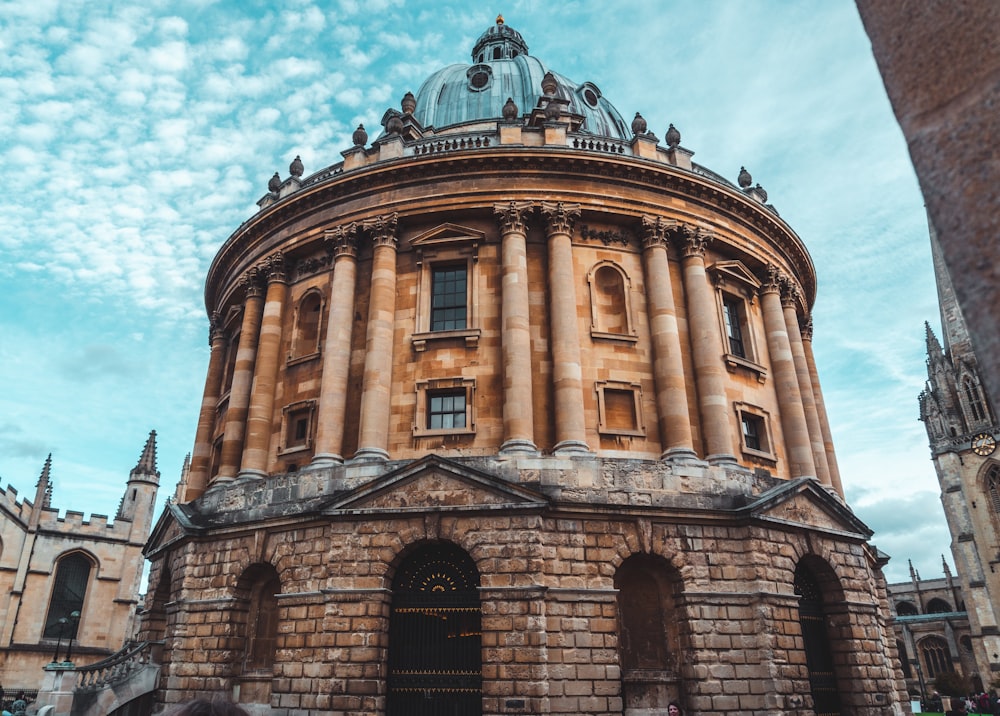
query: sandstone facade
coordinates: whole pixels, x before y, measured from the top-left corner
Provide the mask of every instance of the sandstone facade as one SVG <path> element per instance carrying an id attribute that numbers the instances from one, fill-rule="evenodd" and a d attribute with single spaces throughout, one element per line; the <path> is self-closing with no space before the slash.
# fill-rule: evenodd
<path id="1" fill-rule="evenodd" d="M 297 158 L 287 179 L 273 178 L 260 210 L 221 247 L 207 279 L 212 351 L 190 472 L 146 549 L 153 564 L 144 637 L 165 642 L 160 699 L 169 704 L 205 692 L 230 694 L 261 714 L 665 714 L 668 701 L 678 700 L 692 713 L 754 712 L 901 713 L 906 709 L 879 555 L 846 504 L 810 344 L 816 277 L 807 250 L 744 170 L 735 185 L 693 162 L 672 125 L 662 147 L 638 114 L 629 127 L 592 83 L 575 84 L 531 58 L 521 35 L 498 19 L 473 48 L 473 66 L 442 69 L 385 115 L 383 134 L 369 147 L 362 127 L 342 162 L 307 177 Z"/>

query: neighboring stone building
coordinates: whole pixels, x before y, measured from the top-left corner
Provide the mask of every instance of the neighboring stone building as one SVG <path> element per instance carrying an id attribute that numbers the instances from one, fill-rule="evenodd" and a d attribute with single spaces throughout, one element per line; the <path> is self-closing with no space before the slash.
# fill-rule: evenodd
<path id="1" fill-rule="evenodd" d="M 917 697 L 931 692 L 934 679 L 943 672 L 954 672 L 969 678 L 973 689 L 978 692 L 985 688 L 973 655 L 973 642 L 961 587 L 956 583 L 946 562 L 942 557 L 944 578 L 923 580 L 910 563 L 910 581 L 889 584 L 888 589 L 895 618 L 894 625 L 903 672 L 909 693 Z"/>
<path id="2" fill-rule="evenodd" d="M 931 240 L 940 307 L 943 336 L 940 342 L 927 325 L 928 379 L 926 388 L 920 395 L 920 418 L 925 423 L 935 468 L 941 486 L 944 511 L 952 538 L 951 548 L 962 592 L 966 601 L 976 667 L 975 674 L 989 687 L 1000 670 L 1000 533 L 1000 463 L 996 449 L 1000 433 L 995 410 L 983 385 L 982 374 L 932 224 Z"/>
<path id="3" fill-rule="evenodd" d="M 879 555 L 864 524 L 846 507 L 811 346 L 816 277 L 807 249 L 744 170 L 735 184 L 694 163 L 671 124 L 662 146 L 638 113 L 628 126 L 595 84 L 571 82 L 532 57 L 522 36 L 498 19 L 473 47 L 472 64 L 445 67 L 383 116 L 384 132 L 369 146 L 360 126 L 342 162 L 306 177 L 298 157 L 218 253 L 207 278 L 211 354 L 194 449 L 179 500 L 162 515 L 146 550 L 152 564 L 143 637 L 164 642 L 160 698 L 168 704 L 206 693 L 230 694 L 259 714 L 664 714 L 671 698 L 693 713 L 902 713 L 908 710 Z"/>
<path id="4" fill-rule="evenodd" d="M 155 433 L 151 433 L 136 467 L 131 471 L 116 515 L 110 523 L 105 515 L 93 515 L 85 521 L 83 513 L 67 510 L 62 518 L 52 503 L 51 455 L 46 461 L 37 484 L 34 501 L 19 500 L 17 491 L 9 485 L 0 497 L 0 683 L 8 689 L 38 688 L 44 675 L 43 667 L 58 657 L 59 663 L 70 659 L 78 666 L 98 661 L 117 651 L 131 634 L 144 564 L 142 549 L 150 533 L 159 478 L 156 463 Z"/>

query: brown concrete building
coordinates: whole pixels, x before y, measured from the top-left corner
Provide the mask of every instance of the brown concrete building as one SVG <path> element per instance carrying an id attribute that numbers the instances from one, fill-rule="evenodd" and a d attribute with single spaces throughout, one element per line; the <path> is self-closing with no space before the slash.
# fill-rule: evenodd
<path id="1" fill-rule="evenodd" d="M 93 515 L 86 521 L 83 513 L 67 510 L 62 517 L 52 503 L 51 457 L 46 461 L 36 487 L 34 501 L 19 499 L 17 491 L 9 485 L 0 497 L 0 681 L 7 690 L 38 689 L 44 677 L 43 668 L 58 658 L 59 663 L 70 661 L 77 666 L 90 664 L 113 654 L 132 635 L 144 561 L 142 551 L 150 532 L 159 479 L 156 463 L 155 433 L 151 433 L 135 468 L 130 473 L 122 500 L 112 522 L 104 515 Z"/>
<path id="2" fill-rule="evenodd" d="M 212 350 L 192 459 L 179 500 L 161 518 L 146 550 L 152 564 L 144 637 L 164 640 L 160 700 L 170 704 L 205 692 L 231 695 L 259 714 L 664 714 L 671 699 L 691 713 L 902 713 L 908 710 L 880 561 L 867 529 L 846 506 L 811 345 L 816 275 L 806 247 L 744 170 L 734 184 L 695 163 L 672 124 L 661 143 L 638 113 L 628 125 L 595 84 L 570 81 L 532 57 L 522 36 L 498 19 L 473 47 L 471 64 L 444 67 L 383 117 L 383 131 L 372 144 L 360 126 L 342 161 L 307 177 L 297 157 L 286 179 L 274 176 L 257 212 L 223 244 L 210 270 L 206 288 Z"/>
<path id="3" fill-rule="evenodd" d="M 920 416 L 927 430 L 934 465 L 942 490 L 942 503 L 952 539 L 951 548 L 961 589 L 966 601 L 975 666 L 970 675 L 989 687 L 995 685 L 1000 667 L 1000 567 L 1000 469 L 996 449 L 1000 433 L 996 410 L 988 396 L 978 356 L 975 352 L 932 224 L 931 237 L 943 332 L 941 341 L 927 326 L 928 372 L 927 388 L 920 395 Z"/>

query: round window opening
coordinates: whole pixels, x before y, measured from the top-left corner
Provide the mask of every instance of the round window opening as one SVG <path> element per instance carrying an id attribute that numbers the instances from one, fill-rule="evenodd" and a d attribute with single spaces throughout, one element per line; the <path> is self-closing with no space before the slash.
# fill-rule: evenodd
<path id="1" fill-rule="evenodd" d="M 476 89 L 483 89 L 489 82 L 490 77 L 488 73 L 484 71 L 478 71 L 471 76 L 470 81 L 471 86 Z"/>
<path id="2" fill-rule="evenodd" d="M 598 96 L 593 90 L 588 88 L 584 92 L 584 98 L 587 103 L 592 107 L 596 107 L 598 104 Z"/>

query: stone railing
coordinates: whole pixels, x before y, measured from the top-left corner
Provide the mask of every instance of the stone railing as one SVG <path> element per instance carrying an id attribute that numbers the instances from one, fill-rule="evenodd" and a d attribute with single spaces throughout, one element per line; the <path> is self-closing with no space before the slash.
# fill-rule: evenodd
<path id="1" fill-rule="evenodd" d="M 418 140 L 406 147 L 406 154 L 418 156 L 443 152 L 472 150 L 499 145 L 496 133 L 437 138 L 426 141 Z"/>
<path id="2" fill-rule="evenodd" d="M 127 679 L 134 673 L 151 664 L 159 664 L 163 641 L 128 642 L 122 649 L 104 660 L 76 669 L 78 678 L 75 691 L 96 691 L 119 683 Z"/>

